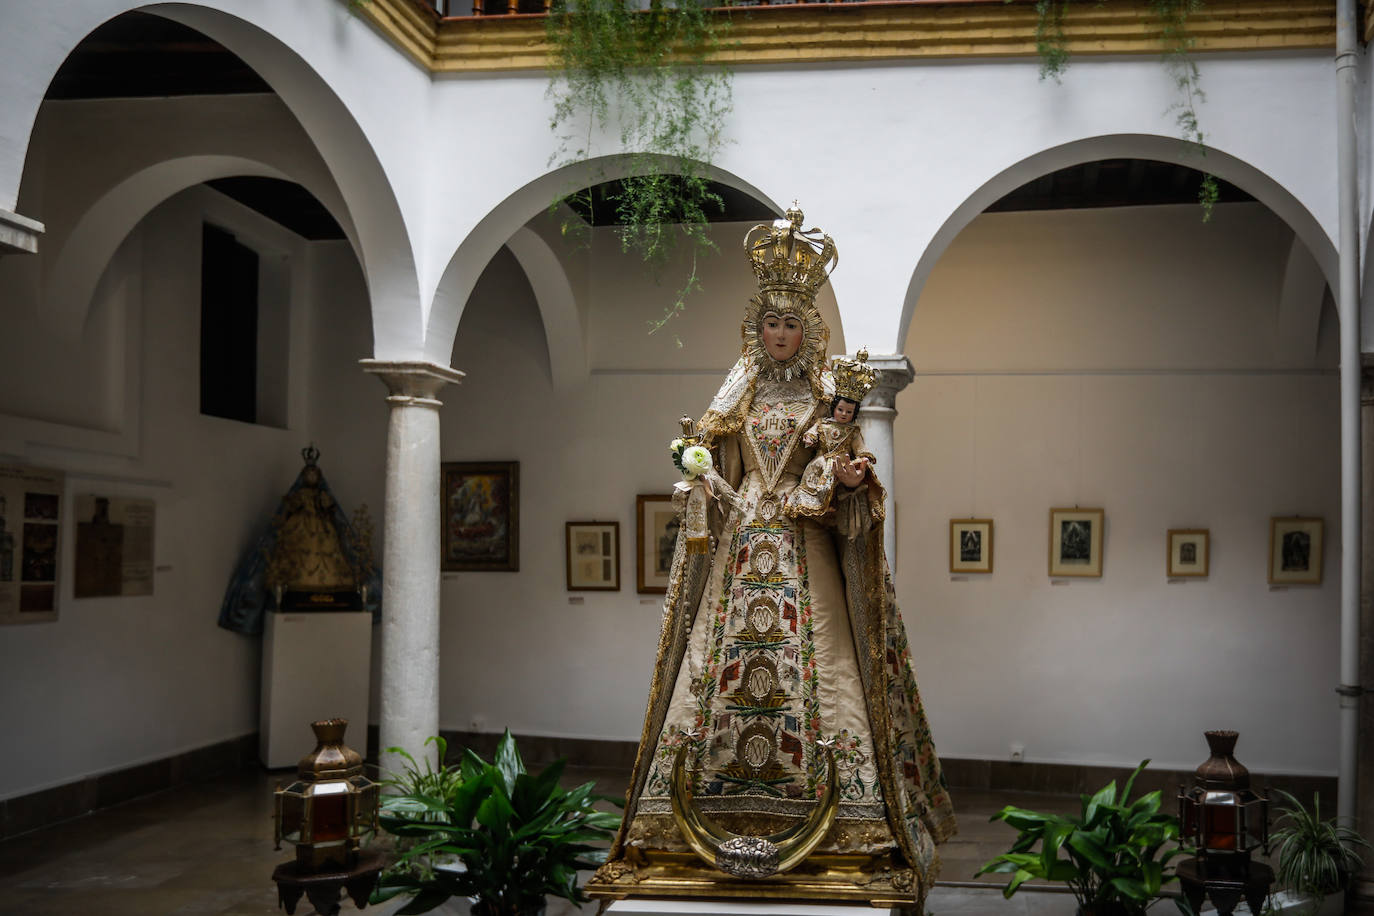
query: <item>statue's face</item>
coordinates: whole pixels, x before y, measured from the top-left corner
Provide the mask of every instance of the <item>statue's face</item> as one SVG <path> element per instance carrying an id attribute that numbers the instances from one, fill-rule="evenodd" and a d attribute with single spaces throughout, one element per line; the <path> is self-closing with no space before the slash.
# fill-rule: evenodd
<path id="1" fill-rule="evenodd" d="M 844 398 L 840 398 L 836 400 L 833 415 L 833 419 L 841 423 L 847 423 L 853 420 L 855 407 L 854 402 Z"/>
<path id="2" fill-rule="evenodd" d="M 783 363 L 795 356 L 801 344 L 803 333 L 802 322 L 796 316 L 782 315 L 770 310 L 763 317 L 761 325 L 761 333 L 765 350 L 774 359 Z"/>

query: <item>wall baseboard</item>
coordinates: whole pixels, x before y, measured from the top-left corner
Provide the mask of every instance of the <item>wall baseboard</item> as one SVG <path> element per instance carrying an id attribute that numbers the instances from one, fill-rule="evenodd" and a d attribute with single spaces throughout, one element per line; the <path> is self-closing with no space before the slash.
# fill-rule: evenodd
<path id="1" fill-rule="evenodd" d="M 257 761 L 258 734 L 253 733 L 145 763 L 87 777 L 60 786 L 0 801 L 0 839 L 6 839 L 63 821 L 68 820 L 145 795 L 202 780 L 209 775 L 240 768 Z"/>
<path id="2" fill-rule="evenodd" d="M 1121 786 L 1132 768 L 1075 764 L 993 761 L 942 756 L 945 778 L 957 796 L 958 790 L 1015 791 L 1063 795 L 1095 792 L 1114 779 Z M 632 741 L 620 741 L 516 735 L 516 741 L 527 766 L 542 767 L 562 756 L 571 764 L 579 767 L 631 771 L 637 744 Z M 1281 789 L 1308 803 L 1315 792 L 1321 792 L 1334 805 L 1337 789 L 1336 777 L 1251 773 L 1253 789 Z M 1138 778 L 1133 795 L 1158 789 L 1164 794 L 1164 810 L 1173 811 L 1177 807 L 1173 801 L 1180 787 L 1193 784 L 1194 770 L 1148 769 Z M 451 730 L 441 730 L 453 760 L 462 748 L 469 747 L 489 761 L 501 735 Z M 376 728 L 369 728 L 369 759 L 376 759 Z"/>
<path id="3" fill-rule="evenodd" d="M 0 841 L 142 796 L 204 779 L 207 775 L 259 764 L 257 732 L 150 762 L 89 777 L 45 790 L 0 801 Z M 1096 791 L 1112 779 L 1121 784 L 1131 769 L 1103 766 L 942 758 L 946 778 L 954 793 L 957 810 L 959 791 L 1014 791 L 1062 795 Z M 518 746 L 526 765 L 537 770 L 562 757 L 576 767 L 630 772 L 638 745 L 632 741 L 516 735 Z M 1257 790 L 1279 788 L 1308 803 L 1315 792 L 1326 795 L 1334 809 L 1337 785 L 1335 777 L 1252 773 L 1252 784 Z M 1173 810 L 1172 800 L 1180 785 L 1192 784 L 1192 770 L 1147 769 L 1137 783 L 1136 794 L 1157 789 L 1163 791 L 1166 810 Z M 448 744 L 450 760 L 457 760 L 462 749 L 470 748 L 487 760 L 492 759 L 500 734 L 441 730 Z M 367 760 L 376 762 L 379 749 L 378 728 L 370 724 L 367 731 Z"/>

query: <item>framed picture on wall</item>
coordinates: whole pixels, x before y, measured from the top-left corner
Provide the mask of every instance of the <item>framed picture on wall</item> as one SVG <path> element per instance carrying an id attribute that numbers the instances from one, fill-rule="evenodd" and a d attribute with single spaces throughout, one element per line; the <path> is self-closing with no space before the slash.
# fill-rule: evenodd
<path id="1" fill-rule="evenodd" d="M 1049 555 L 1049 576 L 1054 577 L 1098 577 L 1102 576 L 1104 509 L 1084 509 L 1076 508 L 1054 508 L 1050 510 Z"/>
<path id="2" fill-rule="evenodd" d="M 441 473 L 441 570 L 446 571 L 519 571 L 519 463 L 512 461 L 495 462 L 443 462 Z"/>
<path id="3" fill-rule="evenodd" d="M 1271 517 L 1268 582 L 1275 585 L 1306 584 L 1321 584 L 1322 572 L 1324 522 L 1322 518 L 1294 517 Z"/>
<path id="4" fill-rule="evenodd" d="M 641 494 L 636 496 L 636 568 L 637 592 L 643 594 L 662 594 L 666 593 L 680 523 L 670 495 L 651 495 Z"/>
<path id="5" fill-rule="evenodd" d="M 949 569 L 952 574 L 973 573 L 991 573 L 993 569 L 993 519 L 951 519 L 949 525 Z"/>
<path id="6" fill-rule="evenodd" d="M 567 589 L 571 591 L 605 590 L 614 591 L 620 588 L 619 522 L 566 522 Z"/>
<path id="7" fill-rule="evenodd" d="M 1166 574 L 1168 578 L 1208 577 L 1209 573 L 1209 529 L 1170 529 L 1167 536 L 1167 555 Z"/>

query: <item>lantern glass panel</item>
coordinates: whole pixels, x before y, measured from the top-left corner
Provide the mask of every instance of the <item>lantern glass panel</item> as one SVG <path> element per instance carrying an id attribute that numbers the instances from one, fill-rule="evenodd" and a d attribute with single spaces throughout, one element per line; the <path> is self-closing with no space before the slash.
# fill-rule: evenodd
<path id="1" fill-rule="evenodd" d="M 314 788 L 313 809 L 311 819 L 313 841 L 318 843 L 342 840 L 347 837 L 349 822 L 347 814 L 347 804 L 349 787 L 347 783 L 340 781 L 317 784 Z"/>
<path id="2" fill-rule="evenodd" d="M 305 800 L 302 794 L 295 790 L 304 788 L 303 784 L 297 783 L 288 789 L 283 791 L 278 795 L 280 826 L 282 839 L 298 844 L 301 840 L 302 827 L 305 821 Z"/>

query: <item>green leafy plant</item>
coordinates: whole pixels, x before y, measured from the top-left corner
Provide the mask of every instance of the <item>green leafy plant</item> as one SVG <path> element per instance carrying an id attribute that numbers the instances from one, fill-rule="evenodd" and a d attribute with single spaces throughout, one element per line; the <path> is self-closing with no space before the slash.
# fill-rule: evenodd
<path id="1" fill-rule="evenodd" d="M 527 772 L 509 730 L 498 743 L 493 764 L 466 750 L 459 765 L 419 766 L 401 749 L 388 749 L 407 757 L 406 771 L 383 785 L 400 793 L 384 797 L 380 822 L 384 830 L 397 837 L 398 860 L 384 872 L 371 901 L 377 903 L 405 894 L 411 898 L 398 914 L 426 913 L 454 896 L 472 898 L 476 916 L 520 916 L 541 911 L 548 895 L 582 903 L 588 901 L 577 882 L 577 869 L 594 867 L 605 860 L 606 851 L 595 844 L 605 843 L 619 823 L 618 815 L 596 810 L 592 782 L 565 791 L 559 784 L 566 762 L 560 759 L 535 776 Z M 431 738 L 443 753 L 443 739 Z"/>
<path id="2" fill-rule="evenodd" d="M 603 132 L 618 133 L 621 148 L 629 152 L 628 174 L 613 185 L 609 201 L 623 250 L 636 252 L 657 272 L 681 243 L 691 250 L 690 272 L 670 305 L 650 326 L 656 331 L 684 309 L 686 297 L 699 288 L 697 257 L 716 251 L 707 231 L 710 215 L 724 209 L 708 178 L 709 168 L 725 142 L 722 126 L 732 107 L 731 74 L 715 58 L 730 24 L 726 17 L 712 13 L 707 0 L 652 0 L 646 10 L 629 0 L 555 0 L 545 30 L 555 55 L 548 95 L 555 101 L 551 125 L 557 145 L 550 164 L 564 166 L 593 158 L 595 138 Z M 567 202 L 586 212 L 598 203 L 589 189 L 574 189 L 554 200 L 552 210 Z M 565 234 L 577 226 L 569 219 L 563 225 Z"/>
<path id="3" fill-rule="evenodd" d="M 436 769 L 427 756 L 421 766 L 407 750 L 393 746 L 387 750 L 402 757 L 405 762 L 402 771 L 382 781 L 382 786 L 397 793 L 384 799 L 384 807 L 397 816 L 408 816 L 420 820 L 445 823 L 450 801 L 463 783 L 461 770 L 441 764 L 447 757 L 447 741 L 440 736 L 431 736 L 424 744 L 435 746 L 440 766 Z"/>
<path id="4" fill-rule="evenodd" d="M 1119 794 L 1115 780 L 1091 796 L 1084 794 L 1079 817 L 1039 813 L 1009 805 L 993 816 L 1019 831 L 1011 850 L 985 863 L 978 873 L 1011 873 L 1011 877 L 1002 894 L 1009 899 L 1026 880 L 1037 879 L 1064 882 L 1069 886 L 1083 912 L 1103 916 L 1107 914 L 1141 914 L 1159 894 L 1162 887 L 1176 877 L 1168 870 L 1168 862 L 1183 851 L 1174 845 L 1180 833 L 1177 817 L 1161 812 L 1161 794 L 1158 790 L 1129 801 L 1135 779 L 1150 761 L 1146 760 L 1131 774 Z"/>
<path id="5" fill-rule="evenodd" d="M 1362 850 L 1374 848 L 1366 839 L 1350 826 L 1338 823 L 1336 819 L 1322 819 L 1319 794 L 1314 794 L 1312 809 L 1308 809 L 1292 795 L 1281 790 L 1274 790 L 1287 802 L 1281 808 L 1271 840 L 1278 859 L 1276 879 L 1291 891 L 1314 898 L 1314 910 L 1326 896 L 1344 890 L 1363 864 Z"/>
<path id="6" fill-rule="evenodd" d="M 1200 126 L 1198 107 L 1206 98 L 1201 86 L 1199 69 L 1192 55 L 1196 40 L 1188 28 L 1189 17 L 1204 6 L 1204 0 L 1149 0 L 1149 6 L 1159 23 L 1164 64 L 1178 91 L 1177 101 L 1168 110 L 1174 114 L 1180 136 L 1190 154 L 1205 158 L 1208 149 Z M 1064 30 L 1064 14 L 1071 0 L 1035 0 L 1037 19 L 1035 34 L 1036 47 L 1040 60 L 1040 79 L 1053 78 L 1057 83 L 1068 66 L 1070 57 Z M 1219 183 L 1214 175 L 1204 171 L 1198 194 L 1204 222 L 1209 221 L 1220 193 Z M 1079 0 L 1100 6 L 1105 0 Z"/>

